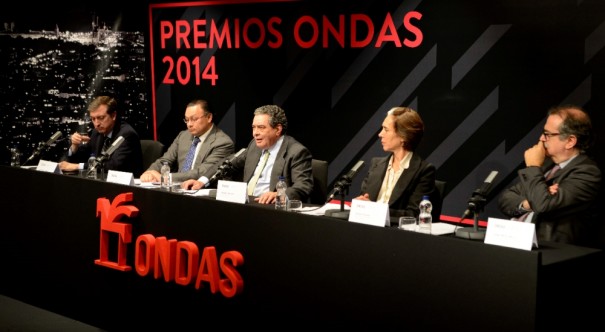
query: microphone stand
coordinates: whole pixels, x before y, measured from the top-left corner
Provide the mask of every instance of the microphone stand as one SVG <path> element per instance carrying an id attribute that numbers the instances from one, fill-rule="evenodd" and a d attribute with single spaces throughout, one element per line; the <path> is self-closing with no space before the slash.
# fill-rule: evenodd
<path id="1" fill-rule="evenodd" d="M 105 159 L 97 159 L 96 162 L 93 167 L 89 169 L 87 173 L 87 177 L 90 177 L 91 174 L 93 174 L 93 172 L 98 172 L 100 176 L 99 179 L 103 179 L 104 175 L 104 167 Z"/>
<path id="2" fill-rule="evenodd" d="M 472 212 L 474 222 L 472 227 L 468 227 L 457 229 L 455 235 L 457 237 L 474 240 L 484 240 L 485 236 L 485 229 L 481 229 L 478 227 L 479 219 L 479 213 L 482 212 L 487 201 L 485 197 L 479 191 L 475 191 L 469 200 L 468 205 L 468 211 Z M 465 218 L 466 214 L 461 220 Z"/>
<path id="3" fill-rule="evenodd" d="M 352 183 L 348 181 L 341 181 L 339 186 L 342 188 L 339 192 L 340 196 L 340 209 L 334 209 L 326 210 L 324 215 L 330 217 L 339 219 L 348 220 L 350 213 L 350 211 L 344 209 L 345 196 L 348 194 L 349 187 Z"/>
<path id="4" fill-rule="evenodd" d="M 45 143 L 42 141 L 38 143 L 38 147 L 36 148 L 32 154 L 23 164 L 25 167 L 25 165 L 36 157 L 41 155 L 46 149 Z"/>

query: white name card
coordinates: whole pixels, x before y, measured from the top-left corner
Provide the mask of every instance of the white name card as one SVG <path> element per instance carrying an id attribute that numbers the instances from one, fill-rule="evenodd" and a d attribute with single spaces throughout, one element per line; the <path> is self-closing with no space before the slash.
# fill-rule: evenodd
<path id="1" fill-rule="evenodd" d="M 387 203 L 383 203 L 353 199 L 351 203 L 351 207 L 349 215 L 349 221 L 370 225 L 383 227 L 390 224 L 389 208 Z"/>
<path id="2" fill-rule="evenodd" d="M 216 200 L 225 201 L 244 204 L 247 202 L 247 183 L 243 182 L 231 181 L 223 180 L 219 180 L 217 185 L 216 196 Z"/>
<path id="3" fill-rule="evenodd" d="M 488 218 L 488 223 L 484 243 L 526 250 L 531 250 L 533 243 L 537 247 L 538 245 L 535 230 L 535 224 L 496 218 Z"/>
<path id="4" fill-rule="evenodd" d="M 51 173 L 62 174 L 62 173 L 59 167 L 58 163 L 44 160 L 40 160 L 36 169 L 38 171 L 48 172 Z"/>
<path id="5" fill-rule="evenodd" d="M 132 173 L 113 170 L 109 170 L 107 175 L 106 182 L 115 183 L 126 185 L 134 185 L 134 178 Z"/>

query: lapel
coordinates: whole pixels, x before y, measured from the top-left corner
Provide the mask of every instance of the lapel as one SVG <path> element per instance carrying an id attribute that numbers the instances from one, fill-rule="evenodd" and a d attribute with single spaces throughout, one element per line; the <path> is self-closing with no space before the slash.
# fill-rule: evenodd
<path id="1" fill-rule="evenodd" d="M 244 178 L 245 182 L 249 182 L 252 177 L 257 166 L 260 160 L 262 150 L 258 148 L 253 140 L 249 146 L 248 151 L 246 155 L 246 160 L 244 172 Z"/>
<path id="2" fill-rule="evenodd" d="M 273 167 L 271 171 L 270 186 L 270 190 L 275 189 L 276 182 L 279 176 L 283 174 L 283 171 L 285 167 L 285 157 L 289 143 L 288 137 L 285 135 L 282 144 L 278 152 L 277 153 Z"/>
<path id="3" fill-rule="evenodd" d="M 197 161 L 200 161 L 205 160 L 206 157 L 210 150 L 210 148 L 214 142 L 215 138 L 215 127 L 213 126 L 211 130 L 202 144 L 198 153 L 196 160 L 194 160 L 195 165 L 196 164 L 200 164 L 202 163 Z"/>
<path id="4" fill-rule="evenodd" d="M 404 170 L 394 187 L 389 200 L 389 205 L 398 200 L 408 189 L 411 182 L 415 177 L 420 167 L 421 161 L 417 154 L 413 154 L 410 164 L 408 169 Z"/>

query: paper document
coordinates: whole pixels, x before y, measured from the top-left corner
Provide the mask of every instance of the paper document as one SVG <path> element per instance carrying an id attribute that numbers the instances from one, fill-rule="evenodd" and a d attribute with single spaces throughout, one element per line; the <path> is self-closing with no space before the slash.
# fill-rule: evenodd
<path id="1" fill-rule="evenodd" d="M 437 223 L 432 223 L 431 230 L 431 234 L 434 235 L 441 235 L 454 233 L 456 228 L 459 227 L 459 226 L 441 222 L 435 222 Z"/>

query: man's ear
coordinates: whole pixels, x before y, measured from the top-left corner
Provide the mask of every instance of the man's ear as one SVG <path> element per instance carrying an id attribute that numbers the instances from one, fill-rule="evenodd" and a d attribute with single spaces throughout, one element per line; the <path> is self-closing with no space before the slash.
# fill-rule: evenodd
<path id="1" fill-rule="evenodd" d="M 577 137 L 574 135 L 569 135 L 567 139 L 567 141 L 566 146 L 565 144 L 566 149 L 571 149 L 577 146 Z"/>
<path id="2" fill-rule="evenodd" d="M 276 127 L 278 136 L 280 136 L 281 138 L 283 130 L 283 126 L 281 124 L 277 124 L 277 126 Z"/>

